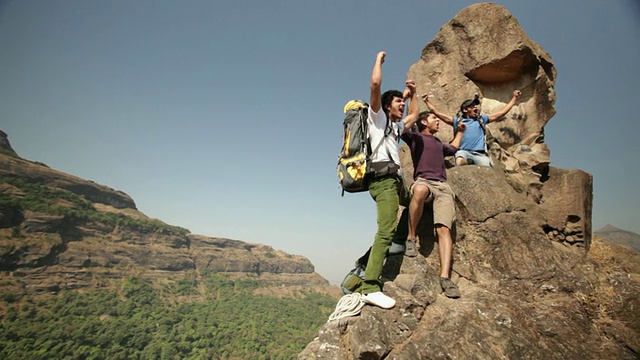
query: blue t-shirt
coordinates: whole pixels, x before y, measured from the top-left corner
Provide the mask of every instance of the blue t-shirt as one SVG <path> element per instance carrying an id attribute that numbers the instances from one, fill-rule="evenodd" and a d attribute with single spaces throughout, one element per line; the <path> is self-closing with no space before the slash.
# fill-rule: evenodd
<path id="1" fill-rule="evenodd" d="M 457 122 L 460 121 L 466 125 L 466 127 L 460 146 L 460 150 L 475 151 L 485 151 L 485 134 L 478 120 L 465 118 L 459 119 L 455 117 L 453 119 L 454 130 L 457 128 Z M 486 125 L 489 119 L 488 115 L 484 114 L 479 116 L 479 119 Z"/>

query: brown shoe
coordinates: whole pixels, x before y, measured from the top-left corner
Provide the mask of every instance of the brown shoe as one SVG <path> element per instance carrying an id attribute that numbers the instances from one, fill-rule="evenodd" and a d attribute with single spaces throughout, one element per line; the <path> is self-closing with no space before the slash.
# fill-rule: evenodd
<path id="1" fill-rule="evenodd" d="M 415 257 L 419 255 L 419 253 L 417 249 L 417 239 L 415 238 L 409 238 L 406 240 L 405 247 L 405 255 L 408 257 Z"/>
<path id="2" fill-rule="evenodd" d="M 445 296 L 455 299 L 460 298 L 461 294 L 459 290 L 456 285 L 452 282 L 450 278 L 442 278 L 441 276 L 440 280 L 440 284 L 442 289 L 443 289 Z"/>

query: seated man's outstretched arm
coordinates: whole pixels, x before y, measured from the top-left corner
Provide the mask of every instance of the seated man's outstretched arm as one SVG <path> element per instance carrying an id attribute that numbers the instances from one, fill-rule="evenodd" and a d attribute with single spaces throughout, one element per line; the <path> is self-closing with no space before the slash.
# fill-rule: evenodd
<path id="1" fill-rule="evenodd" d="M 491 122 L 495 121 L 506 115 L 512 108 L 521 94 L 521 90 L 514 90 L 513 95 L 509 103 L 506 104 L 506 106 L 497 112 L 489 115 L 488 121 Z"/>
<path id="2" fill-rule="evenodd" d="M 458 122 L 458 130 L 452 141 L 449 143 L 459 149 L 464 132 L 466 129 L 466 124 L 462 122 Z"/>

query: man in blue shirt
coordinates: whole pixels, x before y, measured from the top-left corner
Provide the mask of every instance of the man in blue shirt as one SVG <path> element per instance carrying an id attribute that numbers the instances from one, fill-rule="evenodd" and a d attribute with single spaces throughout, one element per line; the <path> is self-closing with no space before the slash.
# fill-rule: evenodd
<path id="1" fill-rule="evenodd" d="M 521 90 L 514 90 L 512 99 L 501 110 L 489 115 L 484 114 L 480 115 L 478 106 L 480 102 L 477 96 L 472 99 L 465 100 L 460 107 L 460 111 L 458 116 L 450 116 L 437 109 L 429 99 L 429 95 L 426 94 L 422 95 L 422 99 L 430 110 L 439 118 L 446 123 L 454 127 L 454 133 L 457 129 L 457 123 L 462 122 L 467 126 L 459 149 L 455 155 L 455 159 L 456 165 L 476 164 L 482 166 L 493 166 L 492 162 L 486 148 L 485 137 L 485 125 L 501 118 L 507 114 L 513 107 L 521 94 Z"/>

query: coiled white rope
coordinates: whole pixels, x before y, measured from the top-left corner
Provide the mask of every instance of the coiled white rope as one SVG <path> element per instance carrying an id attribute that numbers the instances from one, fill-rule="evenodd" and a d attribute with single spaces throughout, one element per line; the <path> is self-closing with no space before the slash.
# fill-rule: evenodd
<path id="1" fill-rule="evenodd" d="M 346 317 L 358 315 L 365 304 L 362 298 L 362 294 L 358 293 L 351 293 L 343 296 L 338 302 L 335 310 L 330 316 L 328 321 L 338 320 Z"/>

